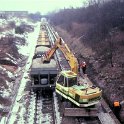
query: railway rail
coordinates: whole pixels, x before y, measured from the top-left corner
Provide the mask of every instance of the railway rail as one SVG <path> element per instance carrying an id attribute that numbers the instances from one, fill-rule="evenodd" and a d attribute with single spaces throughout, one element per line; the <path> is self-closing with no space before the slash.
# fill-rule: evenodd
<path id="1" fill-rule="evenodd" d="M 120 124 L 120 123 L 113 113 L 112 112 L 111 110 L 104 100 L 103 98 L 100 105 L 99 103 L 99 108 L 100 108 L 98 112 L 98 116 L 94 118 L 90 118 L 90 121 L 91 119 L 90 123 L 92 121 L 92 124 L 94 123 L 95 124 L 104 124 L 108 123 L 115 124 Z M 61 51 L 60 50 L 56 50 L 57 61 L 61 70 L 67 70 L 65 69 L 69 70 L 70 68 L 68 63 L 65 58 L 65 57 Z M 49 27 L 51 26 L 47 24 L 47 28 L 50 35 L 49 35 L 51 38 L 52 44 L 51 42 L 52 46 L 56 40 L 58 36 L 57 32 L 55 32 L 53 28 Z M 89 118 L 82 118 L 81 117 L 77 118 L 78 122 L 81 123 L 88 123 L 89 119 Z M 105 110 L 108 110 L 109 108 L 109 112 L 105 112 Z M 111 114 L 108 113 L 111 111 Z M 62 42 L 64 42 L 63 39 Z"/>
<path id="2" fill-rule="evenodd" d="M 41 89 L 36 90 L 32 90 L 31 88 L 31 93 L 30 93 L 31 95 L 29 103 L 28 114 L 29 116 L 27 118 L 27 123 L 38 124 L 42 123 L 44 124 L 46 123 L 51 124 L 55 124 L 60 123 L 60 118 L 62 117 L 60 117 L 58 109 L 59 109 L 58 106 L 56 94 L 55 92 L 52 92 L 52 94 L 46 93 L 46 91 L 44 95 L 44 91 L 40 90 Z M 47 41 L 43 38 L 48 37 L 46 36 L 47 32 L 45 35 L 45 37 L 41 35 L 39 35 L 39 41 L 42 40 L 43 40 Z M 38 45 L 36 45 L 36 49 L 41 46 L 41 50 L 42 48 L 42 46 L 39 42 Z M 53 41 L 54 40 L 52 36 L 48 36 L 49 38 L 50 41 Z M 32 80 L 31 84 L 34 88 L 34 84 L 35 85 L 33 81 Z M 42 89 L 46 87 L 42 85 Z M 36 56 L 32 58 L 34 59 L 38 57 L 36 57 Z M 37 87 L 41 86 L 40 85 L 39 83 Z M 43 29 L 46 27 L 40 27 Z M 41 30 L 40 33 L 41 34 L 42 34 Z M 50 35 L 50 33 L 47 34 Z M 41 79 L 44 80 L 44 79 L 45 78 Z M 52 42 L 51 45 L 52 47 Z M 57 61 L 57 56 L 56 59 Z M 46 69 L 45 71 L 47 71 Z M 43 46 L 44 48 L 44 45 Z"/>
<path id="3" fill-rule="evenodd" d="M 45 94 L 45 96 L 43 96 L 42 92 L 38 91 L 39 92 L 32 92 L 31 90 L 31 94 L 28 111 L 28 115 L 32 115 L 27 117 L 27 124 L 31 123 L 34 124 L 39 124 L 41 123 L 46 124 L 44 123 L 51 124 L 66 124 L 64 123 L 73 124 L 73 123 L 80 124 L 90 124 L 88 123 L 97 124 L 107 124 L 108 122 L 112 124 L 119 124 L 119 122 L 115 123 L 114 119 L 113 119 L 109 116 L 110 117 L 105 116 L 110 114 L 102 109 L 104 108 L 104 104 L 102 107 L 100 103 L 98 107 L 99 108 L 100 108 L 98 112 L 98 116 L 96 117 L 85 117 L 87 118 L 81 117 L 64 117 L 62 111 L 60 110 L 61 106 L 61 102 L 56 95 L 55 91 L 50 97 L 49 94 Z M 60 71 L 61 70 L 70 70 L 70 67 L 68 62 L 63 54 L 60 50 L 56 50 L 55 55 L 55 59 L 57 62 Z M 50 26 L 47 22 L 46 27 L 48 33 L 48 37 L 51 45 L 51 48 L 54 44 L 58 36 L 58 35 L 51 26 Z M 66 120 L 67 118 L 67 121 L 64 121 L 62 120 Z M 110 121 L 107 121 L 107 119 L 109 120 L 110 118 Z M 62 42 L 64 42 L 63 39 Z"/>
<path id="4" fill-rule="evenodd" d="M 56 54 L 57 62 L 60 68 L 60 70 L 70 70 L 70 66 L 69 66 L 68 62 L 62 52 L 58 49 L 57 51 L 56 49 Z M 48 33 L 50 38 L 51 44 L 51 46 L 53 46 L 58 37 L 58 36 L 57 32 L 53 31 L 55 30 L 51 28 L 50 25 L 47 24 L 47 28 L 49 33 Z M 62 42 L 64 42 L 63 39 Z"/>
<path id="5" fill-rule="evenodd" d="M 58 106 L 56 94 L 54 91 L 52 95 L 47 95 L 43 96 L 41 92 L 34 93 L 36 92 L 31 91 L 30 99 L 27 115 L 29 115 L 25 118 L 27 118 L 26 123 L 29 124 L 47 124 L 45 123 L 50 124 L 60 124 L 61 118 L 58 110 Z"/>
<path id="6" fill-rule="evenodd" d="M 55 112 L 54 99 L 53 95 L 48 96 L 50 95 L 41 96 L 43 95 L 39 92 L 38 94 L 37 92 L 36 103 L 36 107 L 35 111 L 36 110 L 35 116 L 34 120 L 35 118 L 35 123 L 37 124 L 42 123 L 46 123 L 46 122 L 50 124 L 56 124 L 56 116 Z M 41 118 L 40 120 L 38 119 Z"/>

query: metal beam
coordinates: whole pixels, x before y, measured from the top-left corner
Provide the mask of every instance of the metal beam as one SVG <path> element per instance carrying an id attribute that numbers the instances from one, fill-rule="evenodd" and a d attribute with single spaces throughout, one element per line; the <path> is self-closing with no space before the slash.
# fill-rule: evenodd
<path id="1" fill-rule="evenodd" d="M 48 84 L 46 85 L 33 85 L 29 88 L 40 88 L 51 87 L 55 87 L 55 84 Z"/>

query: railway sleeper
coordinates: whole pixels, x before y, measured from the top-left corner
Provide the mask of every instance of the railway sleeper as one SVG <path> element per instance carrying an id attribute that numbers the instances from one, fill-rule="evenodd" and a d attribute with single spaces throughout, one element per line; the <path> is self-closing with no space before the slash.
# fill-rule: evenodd
<path id="1" fill-rule="evenodd" d="M 64 114 L 63 112 L 64 116 L 77 117 L 97 117 L 98 116 L 98 112 L 97 108 L 86 108 L 88 109 L 84 108 L 64 108 Z"/>

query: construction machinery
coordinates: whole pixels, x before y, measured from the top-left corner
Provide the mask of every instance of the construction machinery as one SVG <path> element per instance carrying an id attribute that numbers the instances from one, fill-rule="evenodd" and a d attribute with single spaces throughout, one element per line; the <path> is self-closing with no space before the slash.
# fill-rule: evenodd
<path id="1" fill-rule="evenodd" d="M 73 54 L 68 47 L 67 44 L 63 43 L 62 42 L 61 38 L 58 38 L 56 41 L 56 42 L 49 51 L 47 51 L 43 58 L 43 62 L 50 62 L 51 57 L 52 57 L 57 49 L 60 49 L 64 55 L 69 64 L 71 68 L 71 71 L 75 72 L 77 75 L 78 71 L 78 62 L 74 55 Z"/>
<path id="2" fill-rule="evenodd" d="M 66 99 L 67 99 L 79 107 L 88 107 L 96 104 L 100 101 L 101 97 L 102 90 L 100 88 L 96 87 L 92 84 L 87 82 L 87 80 L 85 78 L 79 77 L 78 72 L 78 63 L 77 59 L 74 55 L 70 50 L 66 44 L 62 42 L 61 38 L 58 38 L 50 50 L 49 50 L 42 56 L 42 60 L 45 64 L 45 62 L 50 62 L 51 57 L 52 57 L 57 49 L 60 49 L 64 55 L 70 66 L 70 70 L 61 70 L 56 81 L 56 92 Z"/>

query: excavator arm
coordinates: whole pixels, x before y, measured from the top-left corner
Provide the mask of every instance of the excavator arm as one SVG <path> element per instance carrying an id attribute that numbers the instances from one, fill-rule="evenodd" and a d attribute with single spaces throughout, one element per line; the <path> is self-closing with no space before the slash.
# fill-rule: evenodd
<path id="1" fill-rule="evenodd" d="M 68 44 L 62 43 L 62 42 L 61 38 L 58 38 L 53 46 L 50 50 L 46 52 L 44 57 L 43 62 L 49 62 L 51 58 L 54 54 L 57 49 L 60 49 L 64 55 L 69 64 L 71 68 L 71 71 L 75 72 L 77 75 L 78 71 L 78 63 L 77 59 L 74 55 L 70 50 L 67 45 Z"/>
<path id="2" fill-rule="evenodd" d="M 53 56 L 55 52 L 58 48 L 58 45 L 61 44 L 59 39 L 57 39 L 55 43 L 50 50 L 47 51 L 43 56 L 42 60 L 45 64 L 45 62 L 50 62 L 51 57 Z"/>

